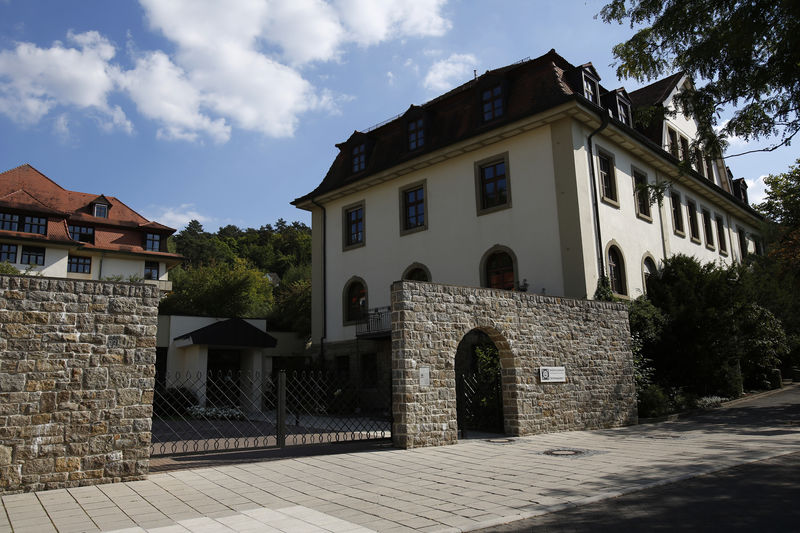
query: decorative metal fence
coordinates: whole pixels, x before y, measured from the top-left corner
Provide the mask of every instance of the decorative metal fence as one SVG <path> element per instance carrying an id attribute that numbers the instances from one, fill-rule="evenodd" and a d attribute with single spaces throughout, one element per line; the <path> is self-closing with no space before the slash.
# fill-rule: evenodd
<path id="1" fill-rule="evenodd" d="M 389 438 L 391 434 L 391 391 L 379 391 L 373 383 L 361 386 L 328 372 L 313 371 L 267 374 L 225 371 L 199 373 L 159 375 L 154 393 L 151 455 L 155 456 L 212 451 L 237 450 L 305 444 Z"/>

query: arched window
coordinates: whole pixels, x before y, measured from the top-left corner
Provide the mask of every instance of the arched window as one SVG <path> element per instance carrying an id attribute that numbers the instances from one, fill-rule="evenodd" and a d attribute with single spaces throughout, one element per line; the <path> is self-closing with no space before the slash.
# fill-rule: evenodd
<path id="1" fill-rule="evenodd" d="M 403 276 L 403 280 L 417 281 L 421 281 L 426 282 L 430 281 L 428 272 L 423 267 L 419 266 L 411 266 L 406 272 Z"/>
<path id="2" fill-rule="evenodd" d="M 644 282 L 644 288 L 646 292 L 647 286 L 649 278 L 657 273 L 657 269 L 656 265 L 654 261 L 651 257 L 646 257 L 643 262 L 643 267 L 642 271 Z"/>
<path id="3" fill-rule="evenodd" d="M 354 279 L 346 286 L 344 308 L 345 322 L 356 322 L 367 316 L 367 294 L 366 287 L 363 281 L 359 279 Z"/>
<path id="4" fill-rule="evenodd" d="M 614 293 L 622 295 L 627 295 L 627 290 L 625 280 L 625 271 L 624 264 L 621 253 L 616 246 L 611 246 L 608 251 L 608 268 L 611 287 Z"/>
<path id="5" fill-rule="evenodd" d="M 507 253 L 502 251 L 498 251 L 491 254 L 487 259 L 485 265 L 485 275 L 486 285 L 490 288 L 495 288 L 513 290 L 515 277 L 514 274 L 514 265 L 512 257 Z"/>

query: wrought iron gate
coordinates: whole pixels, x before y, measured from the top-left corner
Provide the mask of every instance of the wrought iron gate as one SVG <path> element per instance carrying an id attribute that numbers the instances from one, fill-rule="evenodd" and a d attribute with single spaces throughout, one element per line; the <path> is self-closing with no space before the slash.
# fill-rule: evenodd
<path id="1" fill-rule="evenodd" d="M 467 436 L 468 431 L 475 431 L 495 433 L 503 433 L 503 412 L 501 382 L 498 374 L 489 374 L 476 372 L 460 374 L 458 382 L 457 391 L 457 402 L 458 426 L 462 433 L 462 438 Z"/>
<path id="2" fill-rule="evenodd" d="M 237 450 L 307 444 L 391 438 L 391 391 L 376 395 L 374 387 L 359 386 L 332 373 L 323 371 L 281 372 L 265 376 L 255 373 L 225 371 L 215 372 L 210 371 L 196 374 L 159 376 L 154 393 L 151 456 L 227 450 Z M 375 397 L 384 398 L 386 402 L 376 402 Z"/>

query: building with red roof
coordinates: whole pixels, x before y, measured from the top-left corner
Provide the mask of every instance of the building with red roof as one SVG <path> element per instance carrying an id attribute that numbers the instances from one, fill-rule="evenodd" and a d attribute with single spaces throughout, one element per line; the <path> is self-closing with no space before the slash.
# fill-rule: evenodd
<path id="1" fill-rule="evenodd" d="M 171 289 L 167 276 L 167 271 L 181 262 L 181 255 L 167 252 L 166 240 L 176 229 L 146 219 L 115 197 L 66 190 L 30 165 L 26 164 L 0 174 L 0 262 L 8 262 L 21 271 L 31 271 L 47 276 L 77 279 L 143 279 L 147 282 L 156 283 L 164 292 Z"/>

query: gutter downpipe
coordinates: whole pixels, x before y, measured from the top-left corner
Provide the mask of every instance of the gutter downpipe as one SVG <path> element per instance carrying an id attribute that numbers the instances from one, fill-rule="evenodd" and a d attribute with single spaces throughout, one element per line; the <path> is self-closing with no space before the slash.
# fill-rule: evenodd
<path id="1" fill-rule="evenodd" d="M 594 213 L 597 245 L 598 261 L 598 274 L 601 279 L 604 275 L 604 262 L 602 244 L 602 238 L 600 224 L 598 194 L 595 176 L 594 159 L 592 137 L 607 127 L 609 123 L 608 117 L 606 113 L 600 112 L 601 125 L 596 129 L 590 133 L 587 139 L 588 143 L 589 161 L 590 174 Z"/>
<path id="2" fill-rule="evenodd" d="M 326 298 L 327 288 L 326 277 L 326 247 L 327 233 L 326 229 L 327 219 L 326 210 L 324 206 L 316 202 L 314 198 L 310 198 L 311 203 L 318 207 L 322 210 L 323 217 L 322 230 L 322 308 L 323 312 L 322 335 L 320 339 L 320 354 L 321 360 L 324 364 L 325 347 L 324 343 L 326 339 L 327 327 Z"/>

